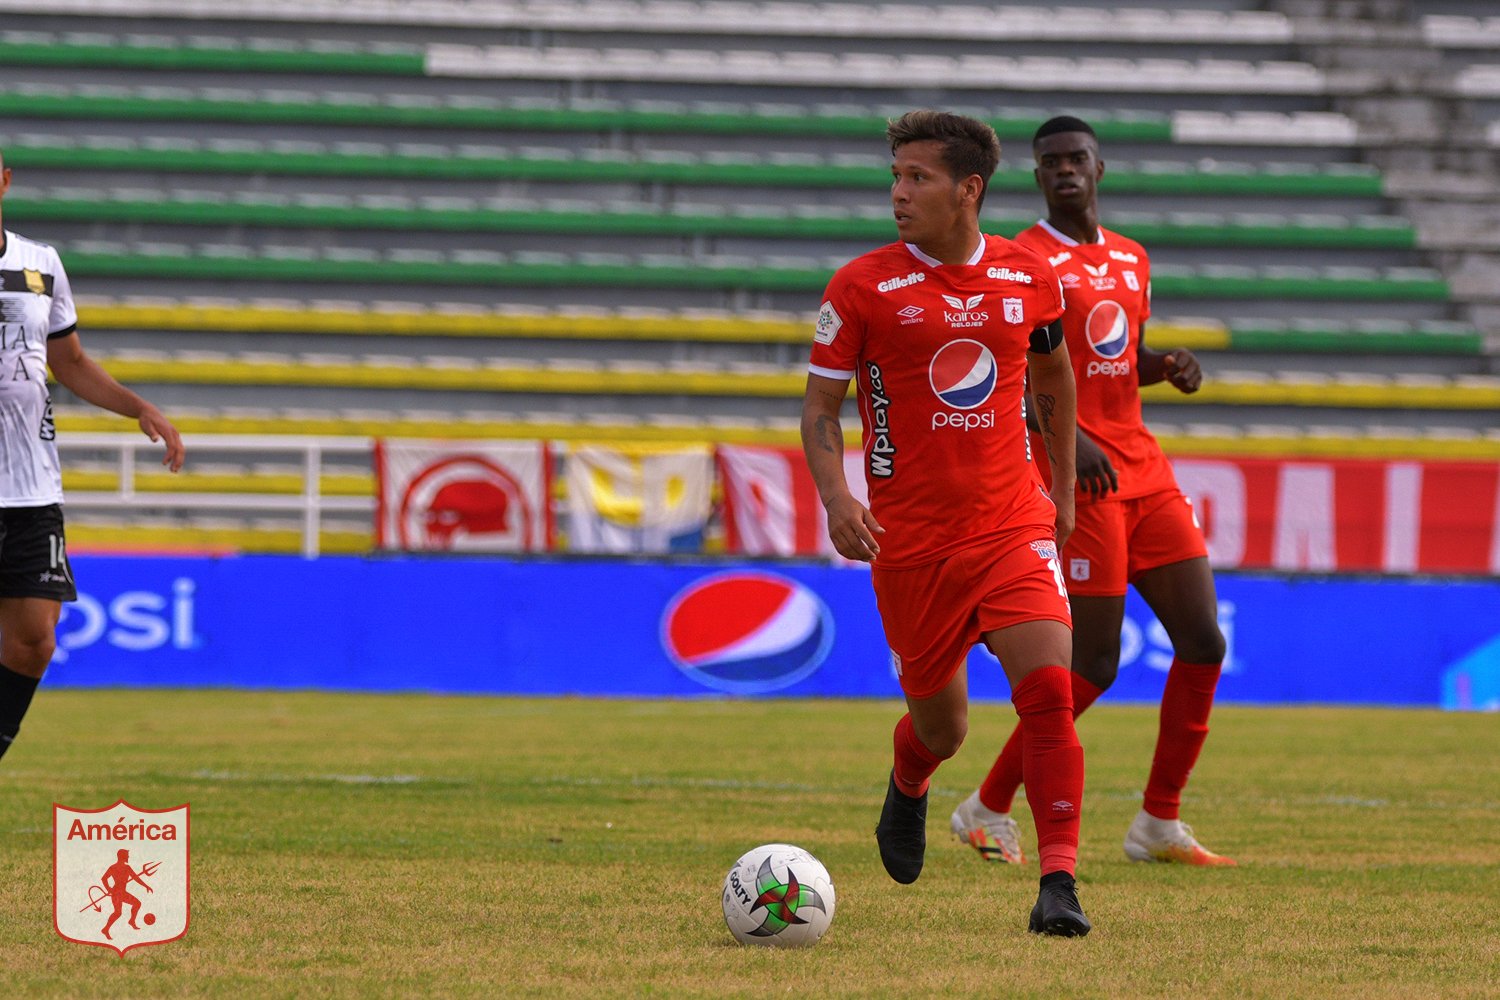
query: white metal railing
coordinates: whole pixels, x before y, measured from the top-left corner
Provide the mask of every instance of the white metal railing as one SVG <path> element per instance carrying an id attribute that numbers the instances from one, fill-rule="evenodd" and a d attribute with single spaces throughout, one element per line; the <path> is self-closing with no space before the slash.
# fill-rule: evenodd
<path id="1" fill-rule="evenodd" d="M 374 497 L 322 495 L 321 482 L 324 455 L 370 455 L 373 449 L 372 437 L 334 436 L 199 434 L 185 437 L 188 470 L 197 455 L 222 453 L 255 454 L 269 459 L 295 457 L 300 461 L 301 489 L 299 493 L 139 491 L 136 483 L 137 452 L 146 451 L 161 456 L 163 445 L 137 433 L 59 433 L 56 444 L 66 470 L 68 452 L 103 451 L 117 453 L 118 485 L 114 491 L 68 491 L 65 502 L 69 508 L 98 510 L 145 509 L 193 511 L 300 512 L 303 555 L 315 556 L 319 553 L 322 515 L 324 511 L 374 512 Z"/>

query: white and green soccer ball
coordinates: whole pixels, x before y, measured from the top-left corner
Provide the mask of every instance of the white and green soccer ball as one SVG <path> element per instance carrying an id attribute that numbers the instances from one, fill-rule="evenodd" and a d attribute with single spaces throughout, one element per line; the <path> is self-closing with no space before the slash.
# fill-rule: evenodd
<path id="1" fill-rule="evenodd" d="M 725 877 L 722 900 L 724 918 L 733 936 L 743 944 L 783 947 L 804 947 L 814 945 L 830 927 L 835 911 L 835 889 L 827 869 L 811 853 L 792 845 L 776 843 L 759 846 L 740 857 Z"/>

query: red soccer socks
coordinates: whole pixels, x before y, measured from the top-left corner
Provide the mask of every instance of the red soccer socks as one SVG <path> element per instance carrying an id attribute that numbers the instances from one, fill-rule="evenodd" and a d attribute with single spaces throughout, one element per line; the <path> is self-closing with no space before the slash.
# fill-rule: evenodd
<path id="1" fill-rule="evenodd" d="M 995 812 L 1010 813 L 1015 794 L 1023 780 L 1022 730 L 1018 724 L 979 789 L 979 797 L 982 804 Z M 1075 672 L 1070 674 L 1074 717 L 1079 716 L 1102 695 L 1103 690 Z"/>
<path id="2" fill-rule="evenodd" d="M 894 733 L 894 780 L 898 790 L 903 794 L 912 798 L 921 797 L 927 790 L 930 777 L 945 758 L 936 755 L 922 743 L 915 733 L 910 714 L 905 714 L 897 723 Z"/>
<path id="3" fill-rule="evenodd" d="M 1019 717 L 1022 736 L 1022 775 L 1037 831 L 1041 875 L 1062 871 L 1070 875 L 1075 871 L 1084 781 L 1084 756 L 1075 732 L 1070 671 L 1062 666 L 1045 666 L 1032 672 L 1013 688 L 1012 699 Z"/>
<path id="4" fill-rule="evenodd" d="M 1174 658 L 1169 671 L 1161 705 L 1158 741 L 1144 797 L 1144 809 L 1155 818 L 1170 820 L 1179 818 L 1180 797 L 1208 733 L 1208 721 L 1222 664 L 1190 664 Z"/>

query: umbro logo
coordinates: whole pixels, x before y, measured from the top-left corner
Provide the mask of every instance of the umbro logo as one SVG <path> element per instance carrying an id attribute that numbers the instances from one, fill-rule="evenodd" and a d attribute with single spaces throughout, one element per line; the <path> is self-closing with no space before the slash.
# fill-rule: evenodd
<path id="1" fill-rule="evenodd" d="M 923 322 L 922 317 L 924 312 L 923 308 L 912 305 L 908 306 L 898 311 L 896 316 L 901 317 L 901 325 L 909 325 L 914 323 Z"/>

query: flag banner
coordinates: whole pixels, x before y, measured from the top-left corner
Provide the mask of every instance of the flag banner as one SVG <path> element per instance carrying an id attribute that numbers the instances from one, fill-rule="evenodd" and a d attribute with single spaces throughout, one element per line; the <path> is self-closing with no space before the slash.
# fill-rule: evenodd
<path id="1" fill-rule="evenodd" d="M 697 553 L 703 550 L 705 530 L 712 509 L 713 459 L 710 446 L 666 447 L 654 444 L 570 445 L 563 457 L 563 478 L 566 485 L 566 546 L 569 551 L 588 553 Z"/>
<path id="2" fill-rule="evenodd" d="M 547 551 L 551 546 L 550 471 L 547 444 L 537 441 L 466 442 L 460 441 L 380 440 L 374 448 L 377 485 L 376 546 L 388 550 L 516 553 Z"/>
<path id="3" fill-rule="evenodd" d="M 1500 574 L 1500 464 L 1444 461 L 1322 460 L 1238 458 L 1178 458 L 1172 462 L 1180 485 L 1195 505 L 1213 566 L 1304 572 L 1339 572 Z"/>
<path id="4" fill-rule="evenodd" d="M 1312 572 L 1343 572 L 1500 574 L 1500 463 L 1185 457 L 1172 460 L 1180 486 L 1194 503 L 1214 567 Z M 826 528 L 826 515 L 801 452 L 794 449 L 723 445 L 717 451 L 724 492 L 727 550 L 733 554 L 756 556 L 832 556 Z M 855 497 L 867 503 L 861 453 L 855 451 L 845 456 L 846 474 Z"/>
<path id="5" fill-rule="evenodd" d="M 828 536 L 826 512 L 800 449 L 730 445 L 721 445 L 716 453 L 724 492 L 726 546 L 729 553 L 762 556 L 821 555 L 840 560 Z M 845 477 L 856 500 L 868 504 L 862 451 L 849 449 L 844 456 Z"/>

